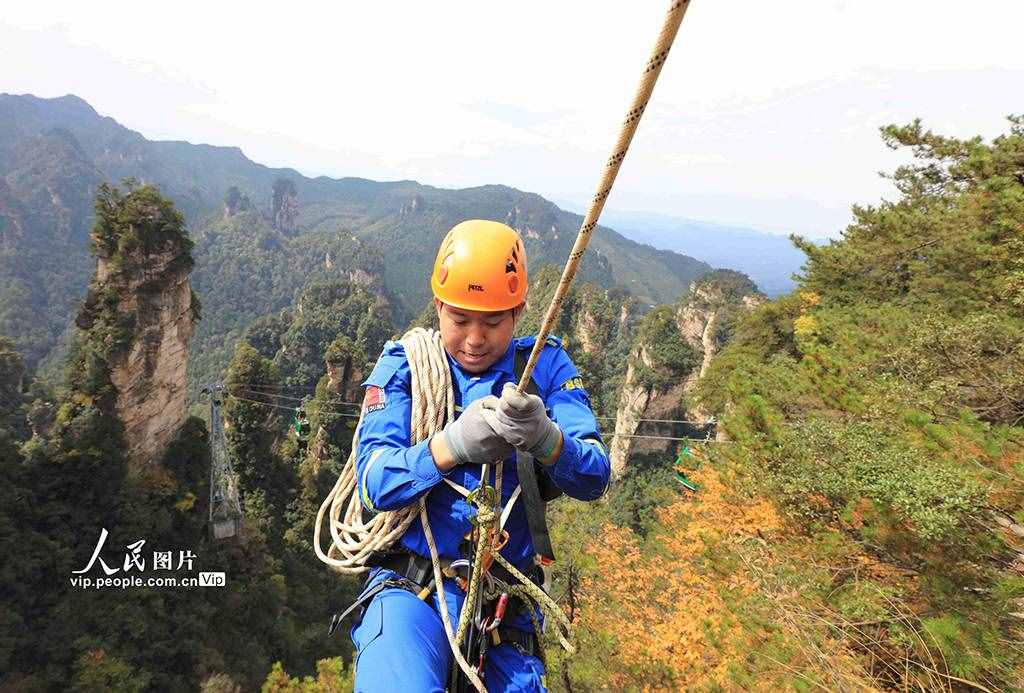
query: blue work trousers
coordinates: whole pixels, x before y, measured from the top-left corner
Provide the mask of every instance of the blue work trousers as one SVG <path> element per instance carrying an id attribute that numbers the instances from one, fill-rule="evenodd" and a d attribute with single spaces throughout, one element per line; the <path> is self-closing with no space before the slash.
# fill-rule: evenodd
<path id="1" fill-rule="evenodd" d="M 351 636 L 357 651 L 356 658 L 355 693 L 443 693 L 446 689 L 453 657 L 445 632 L 436 589 L 426 601 L 399 587 L 389 587 L 377 594 L 367 605 L 361 620 L 352 627 Z M 545 692 L 544 667 L 539 658 L 525 655 L 512 644 L 502 644 L 487 648 L 483 682 L 489 693 L 506 692 Z M 444 588 L 453 632 L 457 628 L 459 611 L 465 595 L 452 580 L 444 579 Z M 394 572 L 379 568 L 367 583 L 363 593 L 385 579 L 398 577 Z"/>

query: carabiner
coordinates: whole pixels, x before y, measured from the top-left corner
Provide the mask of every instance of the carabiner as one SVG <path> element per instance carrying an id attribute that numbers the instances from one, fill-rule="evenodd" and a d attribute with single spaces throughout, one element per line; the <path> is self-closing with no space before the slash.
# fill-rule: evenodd
<path id="1" fill-rule="evenodd" d="M 509 596 L 507 592 L 503 592 L 500 596 L 496 606 L 494 615 L 483 627 L 484 632 L 491 632 L 498 628 L 504 616 L 507 606 L 509 600 Z"/>

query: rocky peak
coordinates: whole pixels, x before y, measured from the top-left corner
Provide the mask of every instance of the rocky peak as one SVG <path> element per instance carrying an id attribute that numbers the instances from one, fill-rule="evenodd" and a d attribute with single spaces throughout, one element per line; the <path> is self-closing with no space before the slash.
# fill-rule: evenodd
<path id="1" fill-rule="evenodd" d="M 684 402 L 730 335 L 733 323 L 741 314 L 766 300 L 746 275 L 729 270 L 717 270 L 691 284 L 689 293 L 674 306 L 659 306 L 645 317 L 629 359 L 625 381 L 619 395 L 615 432 L 611 448 L 613 476 L 619 477 L 625 470 L 630 454 L 635 450 L 672 450 L 676 441 L 627 437 L 637 435 L 642 419 L 667 419 L 685 421 L 675 429 L 653 432 L 660 437 L 672 438 L 695 434 L 710 421 L 707 413 L 697 408 L 687 408 Z"/>
<path id="2" fill-rule="evenodd" d="M 278 178 L 273 185 L 272 210 L 272 225 L 275 230 L 285 234 L 293 234 L 297 232 L 298 201 L 297 189 L 293 181 L 287 178 Z"/>
<path id="3" fill-rule="evenodd" d="M 362 287 L 382 300 L 386 300 L 386 296 L 384 276 L 384 264 L 380 251 L 356 238 L 352 237 L 352 245 L 347 250 L 347 263 L 348 271 L 344 274 L 350 283 Z M 333 265 L 333 259 L 328 258 L 328 262 Z"/>
<path id="4" fill-rule="evenodd" d="M 601 344 L 597 337 L 599 328 L 596 317 L 593 312 L 582 310 L 578 313 L 574 328 L 574 332 L 578 337 L 578 342 L 583 353 L 590 355 L 596 354 L 601 348 Z"/>
<path id="5" fill-rule="evenodd" d="M 558 215 L 557 207 L 538 195 L 531 193 L 519 193 L 513 205 L 506 214 L 505 223 L 518 231 L 524 238 L 535 239 L 548 239 L 557 240 L 559 236 Z"/>
<path id="6" fill-rule="evenodd" d="M 629 309 L 632 304 L 625 295 L 618 295 L 589 283 L 585 283 L 571 291 L 570 312 L 573 316 L 570 331 L 564 335 L 578 345 L 580 350 L 589 356 L 597 356 L 605 352 L 616 338 L 624 332 L 629 319 Z"/>
<path id="7" fill-rule="evenodd" d="M 689 294 L 679 302 L 676 316 L 679 332 L 687 342 L 704 354 L 704 362 L 695 380 L 702 376 L 711 358 L 721 350 L 731 331 L 731 323 L 742 312 L 749 310 L 766 301 L 767 297 L 760 293 L 754 283 L 744 274 L 730 270 L 718 269 L 691 283 Z"/>
<path id="8" fill-rule="evenodd" d="M 189 342 L 199 315 L 199 304 L 189 285 L 192 244 L 185 233 L 183 216 L 151 186 L 133 187 L 125 193 L 105 186 L 100 187 L 96 209 L 97 220 L 92 233 L 92 246 L 97 259 L 96 272 L 76 322 L 87 342 L 103 353 L 113 388 L 113 411 L 124 424 L 128 461 L 137 464 L 157 460 L 187 418 L 186 399 L 186 366 Z"/>
<path id="9" fill-rule="evenodd" d="M 325 354 L 325 360 L 329 386 L 332 392 L 336 393 L 343 402 L 361 401 L 363 394 L 361 384 L 365 377 L 369 374 L 366 367 L 366 357 L 351 339 L 343 335 L 336 338 L 328 348 Z"/>
<path id="10" fill-rule="evenodd" d="M 231 186 L 225 195 L 224 204 L 224 219 L 237 215 L 240 212 L 252 210 L 254 208 L 248 195 L 244 193 L 236 186 Z"/>
<path id="11" fill-rule="evenodd" d="M 378 275 L 372 275 L 363 268 L 357 267 L 349 272 L 347 277 L 350 282 L 357 285 L 363 286 L 369 289 L 377 289 L 382 288 L 382 278 Z"/>
<path id="12" fill-rule="evenodd" d="M 652 388 L 642 383 L 639 374 L 640 369 L 653 367 L 652 360 L 644 344 L 636 344 L 630 354 L 624 383 L 619 395 L 615 421 L 614 434 L 609 452 L 610 454 L 613 479 L 621 478 L 625 471 L 628 459 L 634 447 L 634 439 L 629 437 L 635 434 L 654 393 Z"/>
<path id="13" fill-rule="evenodd" d="M 425 204 L 423 198 L 420 194 L 416 193 L 408 201 L 403 203 L 399 211 L 399 218 L 405 218 L 410 217 L 423 210 Z"/>

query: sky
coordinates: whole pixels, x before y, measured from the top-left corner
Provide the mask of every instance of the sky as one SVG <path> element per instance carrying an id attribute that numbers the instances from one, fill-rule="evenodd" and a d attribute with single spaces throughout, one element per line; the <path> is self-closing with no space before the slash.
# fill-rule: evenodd
<path id="1" fill-rule="evenodd" d="M 151 11 L 145 3 L 15 2 L 0 15 L 0 92 L 51 97 L 72 93 L 146 137 L 238 147 L 262 165 L 292 167 L 307 175 L 357 176 L 379 180 L 411 179 L 448 189 L 499 183 L 540 194 L 579 212 L 591 198 L 668 7 L 668 1 L 469 2 L 198 3 L 185 0 Z M 1024 51 L 1020 50 L 1019 27 L 1024 26 L 1024 3 L 1017 0 L 782 0 L 693 0 L 606 208 L 634 210 L 813 236 L 834 236 L 851 220 L 850 204 L 870 204 L 895 197 L 890 183 L 878 175 L 907 159 L 883 146 L 877 128 L 921 117 L 927 127 L 948 135 L 993 137 L 1007 130 L 1005 115 L 1024 112 Z"/>

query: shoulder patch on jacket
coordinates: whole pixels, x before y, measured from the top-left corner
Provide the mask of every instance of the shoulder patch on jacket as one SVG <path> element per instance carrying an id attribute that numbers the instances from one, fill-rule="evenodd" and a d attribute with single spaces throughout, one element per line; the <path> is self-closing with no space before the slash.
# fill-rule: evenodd
<path id="1" fill-rule="evenodd" d="M 386 405 L 386 394 L 383 388 L 373 385 L 369 385 L 366 389 L 362 407 L 363 415 L 384 409 Z"/>
<path id="2" fill-rule="evenodd" d="M 375 386 L 381 388 L 386 387 L 402 364 L 393 358 L 382 357 L 377 363 L 369 376 L 362 384 L 364 386 Z"/>
<path id="3" fill-rule="evenodd" d="M 561 390 L 566 390 L 585 389 L 584 386 L 583 379 L 577 375 L 566 380 L 559 388 Z"/>

